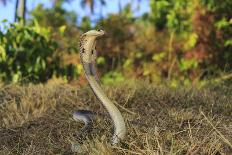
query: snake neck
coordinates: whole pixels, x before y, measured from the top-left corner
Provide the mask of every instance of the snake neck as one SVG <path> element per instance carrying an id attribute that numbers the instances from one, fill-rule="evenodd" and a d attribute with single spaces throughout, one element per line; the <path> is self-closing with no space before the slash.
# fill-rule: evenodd
<path id="1" fill-rule="evenodd" d="M 87 79 L 89 83 L 91 88 L 93 91 L 95 95 L 100 101 L 104 107 L 105 107 L 111 118 L 113 122 L 114 126 L 114 135 L 112 139 L 112 143 L 114 144 L 119 142 L 119 140 L 124 138 L 125 137 L 126 129 L 125 123 L 123 118 L 120 112 L 116 106 L 113 103 L 106 95 L 103 90 L 100 86 L 97 81 L 93 75 L 87 75 Z M 88 73 L 91 71 L 87 71 Z"/>

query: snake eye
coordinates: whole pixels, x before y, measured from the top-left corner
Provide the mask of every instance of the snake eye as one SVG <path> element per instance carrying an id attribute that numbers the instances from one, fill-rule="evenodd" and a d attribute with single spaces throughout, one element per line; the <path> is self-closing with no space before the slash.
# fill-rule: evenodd
<path id="1" fill-rule="evenodd" d="M 98 29 L 96 30 L 99 32 L 102 30 Z"/>

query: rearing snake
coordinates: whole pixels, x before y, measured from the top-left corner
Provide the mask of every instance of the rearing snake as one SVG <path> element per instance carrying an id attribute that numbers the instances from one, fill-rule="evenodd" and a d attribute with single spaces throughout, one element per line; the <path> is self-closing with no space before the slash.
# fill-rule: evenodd
<path id="1" fill-rule="evenodd" d="M 106 33 L 102 30 L 90 30 L 82 35 L 80 39 L 79 47 L 80 49 L 80 56 L 82 64 L 84 69 L 85 75 L 93 92 L 100 101 L 104 107 L 105 107 L 113 121 L 114 127 L 114 134 L 112 138 L 112 144 L 116 144 L 117 143 L 125 137 L 126 132 L 126 128 L 124 120 L 120 112 L 116 106 L 113 103 L 106 95 L 101 87 L 99 83 L 98 77 L 97 77 L 95 65 L 97 56 L 96 47 L 96 39 L 105 34 Z M 87 130 L 91 125 L 93 117 L 93 112 L 85 110 L 79 110 L 73 114 L 73 118 L 76 120 L 80 120 L 85 122 L 85 127 L 81 130 L 83 131 Z"/>

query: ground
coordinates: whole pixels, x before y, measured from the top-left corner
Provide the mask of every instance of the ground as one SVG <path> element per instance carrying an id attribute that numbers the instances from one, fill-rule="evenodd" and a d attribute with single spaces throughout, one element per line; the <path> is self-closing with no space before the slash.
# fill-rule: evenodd
<path id="1" fill-rule="evenodd" d="M 191 87 L 170 88 L 156 84 L 152 84 L 142 81 L 134 81 L 121 84 L 102 86 L 106 93 L 115 103 L 124 116 L 128 130 L 125 140 L 120 144 L 113 146 L 109 143 L 113 131 L 113 127 L 111 121 L 104 108 L 93 94 L 88 85 L 79 87 L 60 83 L 54 83 L 22 86 L 18 85 L 9 85 L 1 86 L 0 91 L 0 154 L 23 154 L 27 155 L 36 154 L 105 154 L 187 154 L 191 155 L 196 154 L 232 154 L 232 88 L 224 85 L 216 85 L 199 89 Z M 97 114 L 93 129 L 85 139 L 80 140 L 76 136 L 83 126 L 83 122 L 77 122 L 72 119 L 73 112 L 79 109 L 86 109 L 95 111 Z"/>

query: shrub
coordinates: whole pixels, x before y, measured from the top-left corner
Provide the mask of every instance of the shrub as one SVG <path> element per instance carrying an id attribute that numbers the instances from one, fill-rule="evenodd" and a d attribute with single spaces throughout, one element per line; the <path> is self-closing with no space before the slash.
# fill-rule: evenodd
<path id="1" fill-rule="evenodd" d="M 60 57 L 56 53 L 58 46 L 57 42 L 53 40 L 51 36 L 51 32 L 49 28 L 41 27 L 35 20 L 31 26 L 24 26 L 20 23 L 9 24 L 9 26 L 5 26 L 3 30 L 0 33 L 0 79 L 4 82 L 17 82 L 22 79 L 26 79 L 26 81 L 37 82 L 44 82 L 53 76 L 64 76 L 70 68 L 75 70 L 75 67 L 71 66 L 62 66 L 60 62 Z"/>

